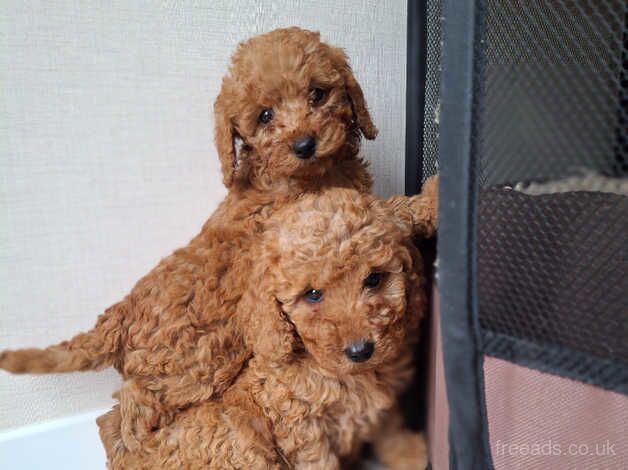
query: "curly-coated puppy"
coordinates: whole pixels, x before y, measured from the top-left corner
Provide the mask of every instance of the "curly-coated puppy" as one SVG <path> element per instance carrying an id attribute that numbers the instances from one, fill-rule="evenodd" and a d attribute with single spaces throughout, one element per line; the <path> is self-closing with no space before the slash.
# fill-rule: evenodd
<path id="1" fill-rule="evenodd" d="M 364 161 L 358 157 L 360 133 L 371 139 L 378 133 L 371 120 L 359 85 L 353 75 L 343 51 L 321 42 L 318 33 L 290 28 L 277 30 L 243 42 L 233 56 L 230 69 L 215 103 L 215 138 L 228 195 L 192 241 L 163 260 L 133 288 L 126 298 L 106 310 L 92 330 L 48 348 L 5 351 L 0 356 L 0 368 L 17 373 L 62 372 L 116 367 L 126 381 L 120 391 L 122 436 L 128 448 L 136 448 L 143 435 L 167 421 L 177 409 L 207 399 L 228 387 L 251 352 L 242 344 L 242 335 L 229 320 L 249 280 L 249 272 L 253 262 L 248 252 L 256 243 L 268 217 L 299 195 L 337 186 L 368 192 L 372 182 Z"/>
<path id="2" fill-rule="evenodd" d="M 17 373 L 44 373 L 99 369 L 113 365 L 126 380 L 118 394 L 122 414 L 114 423 L 98 422 L 111 433 L 105 440 L 106 447 L 120 448 L 120 437 L 128 449 L 137 449 L 145 435 L 169 421 L 177 410 L 219 394 L 230 385 L 251 353 L 238 326 L 230 320 L 245 288 L 250 282 L 249 273 L 254 260 L 248 251 L 255 246 L 269 216 L 304 193 L 315 193 L 326 187 L 351 187 L 365 193 L 370 190 L 371 178 L 358 152 L 361 132 L 368 138 L 374 138 L 377 132 L 368 113 L 362 92 L 342 51 L 321 42 L 318 33 L 290 28 L 277 30 L 248 40 L 239 46 L 215 104 L 215 138 L 228 195 L 195 238 L 187 245 L 161 261 L 149 274 L 142 278 L 125 298 L 105 311 L 92 330 L 48 348 L 7 351 L 0 354 L 0 368 Z M 431 232 L 434 194 L 414 199 L 417 231 L 426 234 Z M 391 201 L 402 206 L 412 201 L 399 196 Z"/>
<path id="3" fill-rule="evenodd" d="M 334 470 L 356 455 L 363 443 L 384 438 L 391 447 L 396 439 L 410 441 L 404 448 L 413 456 L 400 455 L 385 462 L 395 468 L 426 468 L 425 446 L 420 435 L 401 430 L 395 410 L 396 398 L 412 375 L 412 350 L 418 336 L 419 322 L 427 305 L 421 257 L 411 241 L 411 214 L 353 190 L 332 189 L 317 197 L 308 196 L 277 214 L 267 229 L 263 242 L 255 248 L 256 267 L 235 316 L 255 354 L 230 388 L 220 397 L 180 412 L 173 422 L 147 439 L 141 451 L 110 455 L 113 469 L 275 469 L 284 468 Z"/>

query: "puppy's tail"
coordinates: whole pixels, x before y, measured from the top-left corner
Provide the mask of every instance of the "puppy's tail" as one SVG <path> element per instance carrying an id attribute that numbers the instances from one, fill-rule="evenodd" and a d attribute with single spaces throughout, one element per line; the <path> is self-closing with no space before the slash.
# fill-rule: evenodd
<path id="1" fill-rule="evenodd" d="M 122 302 L 113 306 L 100 316 L 95 327 L 87 332 L 79 334 L 67 341 L 42 349 L 33 348 L 14 350 L 7 350 L 0 353 L 0 368 L 13 373 L 46 373 L 80 371 L 102 369 L 112 365 L 118 356 L 122 343 L 122 321 L 125 309 Z"/>

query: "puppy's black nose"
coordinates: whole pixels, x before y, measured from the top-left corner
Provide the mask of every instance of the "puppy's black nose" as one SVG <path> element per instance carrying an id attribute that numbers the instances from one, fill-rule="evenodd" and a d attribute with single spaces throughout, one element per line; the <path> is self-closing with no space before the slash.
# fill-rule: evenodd
<path id="1" fill-rule="evenodd" d="M 351 361 L 356 362 L 363 362 L 368 360 L 372 355 L 374 351 L 374 346 L 373 342 L 360 340 L 362 341 L 357 341 L 349 345 L 344 351 L 346 355 Z"/>
<path id="2" fill-rule="evenodd" d="M 298 139 L 292 146 L 293 151 L 298 158 L 303 159 L 307 159 L 311 157 L 314 153 L 316 148 L 316 143 L 314 138 L 310 136 L 306 136 Z"/>

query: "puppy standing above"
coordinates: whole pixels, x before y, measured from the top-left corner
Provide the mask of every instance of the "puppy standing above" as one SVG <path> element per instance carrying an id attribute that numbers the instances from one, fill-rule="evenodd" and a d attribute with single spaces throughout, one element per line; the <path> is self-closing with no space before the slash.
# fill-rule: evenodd
<path id="1" fill-rule="evenodd" d="M 361 134 L 372 140 L 377 132 L 369 115 L 362 92 L 350 69 L 343 51 L 320 42 L 318 33 L 291 28 L 277 30 L 246 41 L 238 47 L 215 104 L 215 140 L 228 195 L 190 244 L 162 260 L 151 272 L 141 279 L 125 298 L 105 311 L 92 330 L 48 348 L 5 351 L 0 356 L 0 368 L 17 373 L 43 373 L 98 369 L 113 366 L 123 375 L 124 383 L 118 394 L 120 402 L 119 416 L 107 414 L 98 421 L 107 452 L 138 448 L 143 437 L 171 420 L 177 410 L 221 394 L 233 381 L 251 354 L 242 332 L 231 318 L 250 279 L 250 271 L 254 261 L 248 251 L 255 246 L 269 216 L 304 193 L 315 193 L 326 187 L 348 187 L 363 192 L 370 192 L 371 180 L 364 161 L 358 157 Z"/>
<path id="2" fill-rule="evenodd" d="M 392 468 L 422 469 L 426 466 L 425 444 L 420 435 L 401 429 L 395 411 L 396 398 L 412 377 L 412 352 L 427 303 L 421 256 L 412 243 L 412 215 L 354 190 L 330 189 L 318 196 L 308 195 L 277 213 L 270 221 L 261 243 L 255 247 L 256 261 L 248 288 L 239 304 L 236 319 L 255 353 L 236 380 L 221 396 L 178 413 L 172 423 L 148 438 L 141 451 L 118 455 L 111 463 L 112 469 L 277 469 L 281 468 L 335 470 L 356 456 L 364 442 L 374 442 L 377 450 L 381 440 L 394 447 L 389 437 L 405 435 L 411 455 L 387 455 L 386 463 Z"/>

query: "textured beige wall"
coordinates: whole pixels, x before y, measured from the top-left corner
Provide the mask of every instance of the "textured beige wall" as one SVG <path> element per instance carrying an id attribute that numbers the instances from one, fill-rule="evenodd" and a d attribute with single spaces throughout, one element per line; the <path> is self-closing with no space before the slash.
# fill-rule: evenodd
<path id="1" fill-rule="evenodd" d="M 364 145 L 364 153 L 372 163 L 377 192 L 384 195 L 403 191 L 403 155 L 405 124 L 405 70 L 406 0 L 240 1 L 45 1 L 0 1 L 0 241 L 0 347 L 46 346 L 91 326 L 97 314 L 124 295 L 160 258 L 192 237 L 224 194 L 212 140 L 212 118 L 209 111 L 232 50 L 241 39 L 280 26 L 297 25 L 321 31 L 326 40 L 345 47 L 363 86 L 380 133 L 378 140 Z M 119 385 L 115 372 L 34 377 L 16 377 L 0 372 L 0 428 L 10 428 L 110 405 L 110 393 Z"/>

